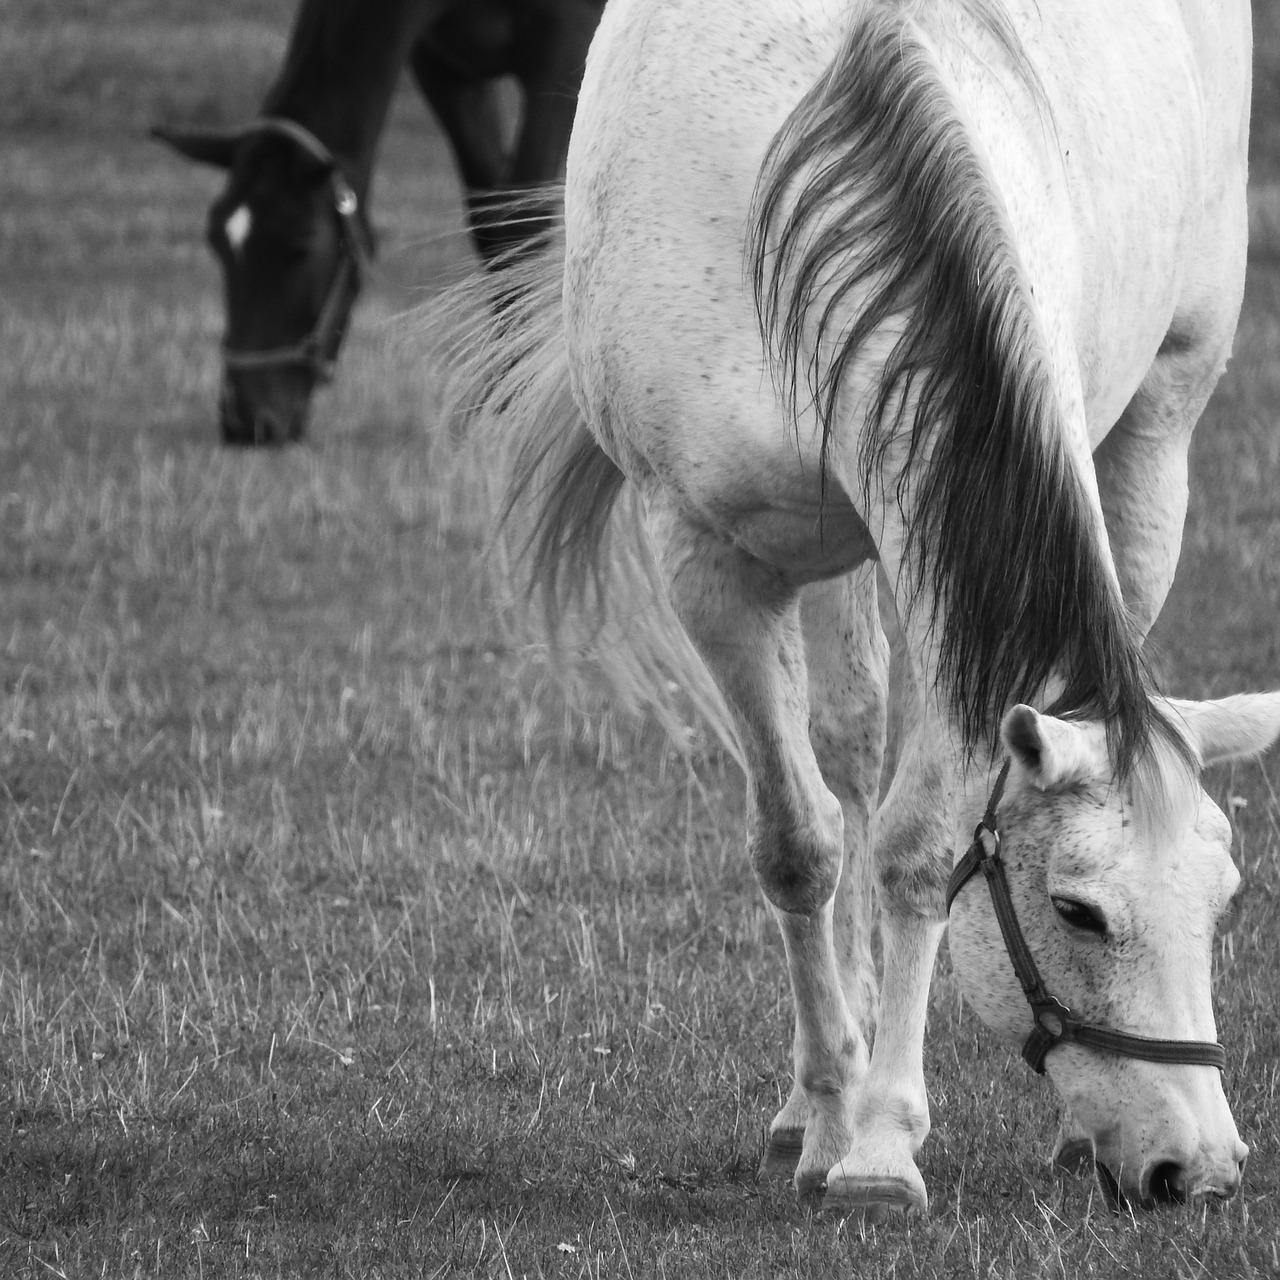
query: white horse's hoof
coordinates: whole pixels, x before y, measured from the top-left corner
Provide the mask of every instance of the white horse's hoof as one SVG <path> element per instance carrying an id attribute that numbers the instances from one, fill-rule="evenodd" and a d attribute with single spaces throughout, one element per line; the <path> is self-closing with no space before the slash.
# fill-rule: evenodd
<path id="1" fill-rule="evenodd" d="M 789 1180 L 793 1177 L 803 1151 L 804 1128 L 781 1128 L 770 1133 L 759 1165 L 759 1174 L 764 1177 Z"/>
<path id="2" fill-rule="evenodd" d="M 908 1175 L 901 1177 L 885 1175 L 859 1175 L 842 1173 L 838 1167 L 829 1174 L 822 1207 L 824 1212 L 845 1215 L 859 1214 L 868 1224 L 877 1224 L 913 1213 L 928 1214 L 928 1198 L 923 1181 L 913 1164 Z"/>

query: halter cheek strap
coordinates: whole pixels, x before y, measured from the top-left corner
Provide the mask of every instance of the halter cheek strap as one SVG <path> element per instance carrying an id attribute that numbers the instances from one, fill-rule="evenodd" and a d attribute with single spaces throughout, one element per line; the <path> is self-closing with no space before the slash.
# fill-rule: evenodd
<path id="1" fill-rule="evenodd" d="M 980 869 L 984 874 L 1007 953 L 1032 1011 L 1034 1025 L 1021 1054 L 1036 1073 L 1043 1074 L 1046 1055 L 1060 1043 L 1072 1043 L 1121 1056 L 1167 1064 L 1200 1065 L 1226 1069 L 1225 1049 L 1218 1043 L 1149 1038 L 1081 1022 L 1046 988 L 1016 917 L 1002 858 L 997 812 L 1011 764 L 1006 759 L 994 786 L 983 817 L 977 826 L 970 847 L 953 869 L 946 892 L 947 914 L 959 892 Z"/>
<path id="2" fill-rule="evenodd" d="M 224 347 L 225 368 L 239 371 L 298 366 L 309 369 L 322 384 L 332 380 L 338 350 L 350 305 L 368 270 L 370 255 L 359 220 L 359 200 L 355 191 L 342 172 L 335 157 L 315 135 L 296 122 L 282 117 L 264 117 L 250 124 L 244 133 L 271 133 L 288 138 L 316 160 L 328 167 L 332 204 L 339 230 L 339 259 L 313 329 L 297 343 L 267 349 L 249 350 Z"/>

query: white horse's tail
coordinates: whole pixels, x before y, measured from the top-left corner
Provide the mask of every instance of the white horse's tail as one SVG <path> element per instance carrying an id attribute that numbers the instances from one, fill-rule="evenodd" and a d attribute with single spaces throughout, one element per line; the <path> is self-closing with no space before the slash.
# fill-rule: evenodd
<path id="1" fill-rule="evenodd" d="M 628 709 L 652 712 L 681 749 L 689 750 L 691 720 L 698 720 L 741 762 L 742 754 L 727 707 L 669 605 L 650 549 L 640 497 L 595 439 L 572 395 L 562 301 L 564 246 L 559 229 L 542 251 L 515 257 L 487 281 L 499 298 L 453 344 L 459 383 L 459 408 L 468 422 L 498 433 L 509 470 L 494 558 L 512 621 L 521 635 L 547 644 L 566 683 L 574 685 L 586 670 L 602 677 L 609 695 Z"/>

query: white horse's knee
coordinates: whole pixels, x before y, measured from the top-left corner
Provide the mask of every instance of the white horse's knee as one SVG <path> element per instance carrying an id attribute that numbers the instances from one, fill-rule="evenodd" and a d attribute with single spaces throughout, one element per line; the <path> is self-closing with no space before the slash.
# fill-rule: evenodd
<path id="1" fill-rule="evenodd" d="M 799 810 L 793 799 L 770 795 L 767 786 L 757 786 L 755 818 L 750 843 L 752 862 L 763 892 L 772 905 L 787 913 L 811 917 L 833 897 L 841 876 L 843 860 L 843 814 L 839 802 L 829 793 L 815 795 L 806 821 L 796 822 Z"/>
<path id="2" fill-rule="evenodd" d="M 952 839 L 945 763 L 936 753 L 928 720 L 913 727 L 911 739 L 905 746 L 892 787 L 877 813 L 875 849 L 876 877 L 883 909 L 901 918 L 920 918 L 941 921 L 945 914 L 945 892 L 951 866 L 950 848 Z"/>
<path id="3" fill-rule="evenodd" d="M 884 909 L 898 916 L 942 920 L 945 915 L 945 892 L 950 870 L 948 833 L 941 806 L 930 803 L 922 796 L 917 804 L 895 803 L 892 795 L 879 814 L 875 851 L 877 883 Z"/>
<path id="4" fill-rule="evenodd" d="M 859 1035 L 845 1037 L 831 1048 L 831 1052 L 821 1058 L 814 1057 L 797 1065 L 797 1080 L 810 1103 L 850 1102 L 849 1091 L 861 1082 L 866 1073 L 869 1057 L 866 1041 Z"/>
<path id="5" fill-rule="evenodd" d="M 951 868 L 946 846 L 937 840 L 933 822 L 926 817 L 917 823 L 900 825 L 889 838 L 878 841 L 876 851 L 877 882 L 884 910 L 903 917 L 918 917 L 938 921 L 945 918 L 945 893 Z"/>

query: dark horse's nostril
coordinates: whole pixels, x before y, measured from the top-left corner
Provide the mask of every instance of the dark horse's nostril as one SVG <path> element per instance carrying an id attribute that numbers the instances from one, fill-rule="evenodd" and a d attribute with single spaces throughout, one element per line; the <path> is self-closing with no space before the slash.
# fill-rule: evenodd
<path id="1" fill-rule="evenodd" d="M 220 398 L 219 411 L 219 419 L 223 442 L 234 447 L 255 444 L 255 415 L 245 407 L 230 386 L 224 385 Z"/>
<path id="2" fill-rule="evenodd" d="M 287 420 L 270 409 L 256 408 L 241 413 L 235 406 L 224 408 L 221 421 L 222 433 L 224 443 L 231 446 L 270 446 L 281 445 L 300 437 L 301 432 L 290 428 Z"/>
<path id="3" fill-rule="evenodd" d="M 286 442 L 289 437 L 282 418 L 271 410 L 259 410 L 254 418 L 253 443 L 272 445 Z"/>
<path id="4" fill-rule="evenodd" d="M 1158 1164 L 1150 1171 L 1145 1198 L 1159 1205 L 1183 1204 L 1187 1197 L 1186 1179 L 1183 1167 L 1173 1161 L 1166 1161 Z"/>

